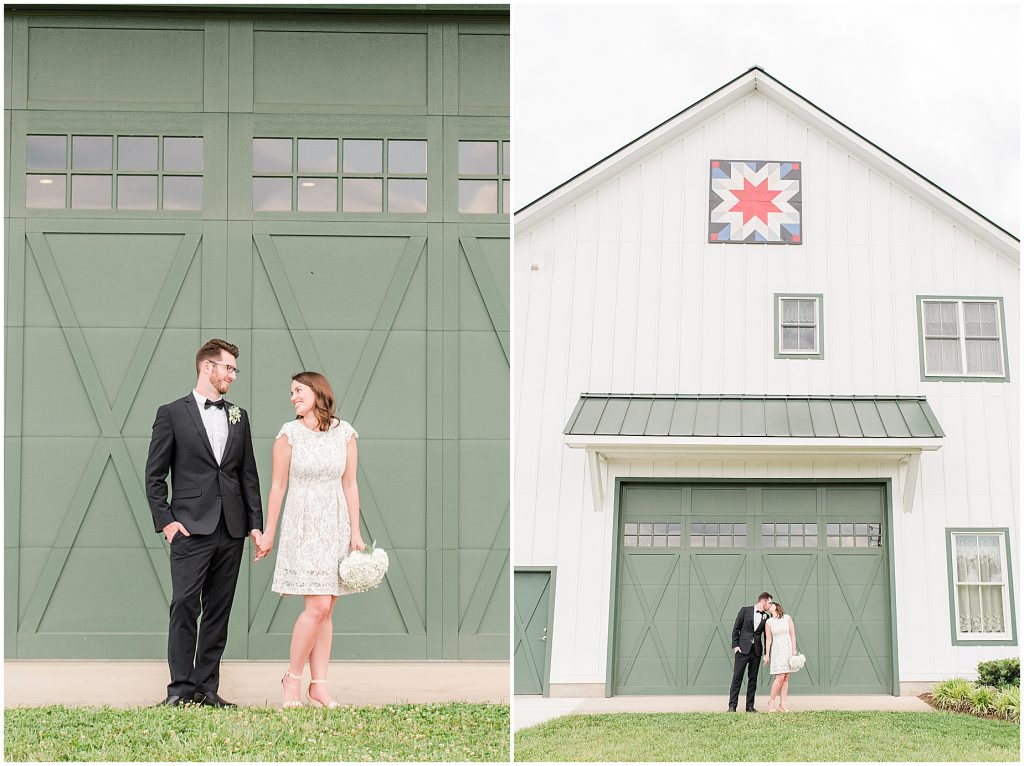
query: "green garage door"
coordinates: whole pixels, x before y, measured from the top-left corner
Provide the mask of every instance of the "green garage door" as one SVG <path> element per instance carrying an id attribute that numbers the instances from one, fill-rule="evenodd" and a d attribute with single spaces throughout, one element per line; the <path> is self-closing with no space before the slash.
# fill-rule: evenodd
<path id="1" fill-rule="evenodd" d="M 281 423 L 295 416 L 287 398 L 290 375 L 303 369 L 322 370 L 332 382 L 340 413 L 360 431 L 359 485 L 365 537 L 390 550 L 391 568 L 382 588 L 340 601 L 335 620 L 335 659 L 507 659 L 509 634 L 508 367 L 508 116 L 508 22 L 500 13 L 381 9 L 372 20 L 340 9 L 309 14 L 291 6 L 286 11 L 151 11 L 152 18 L 92 10 L 87 17 L 7 13 L 7 134 L 5 560 L 5 653 L 12 658 L 158 659 L 165 656 L 169 593 L 168 546 L 153 530 L 142 477 L 156 407 L 185 395 L 195 383 L 194 354 L 205 339 L 222 336 L 239 345 L 241 374 L 228 397 L 250 411 L 264 499 L 270 486 L 270 447 Z M 239 576 L 226 658 L 284 658 L 301 601 L 269 592 L 274 560 L 254 564 L 246 555 Z"/>
<path id="2" fill-rule="evenodd" d="M 799 650 L 808 658 L 805 669 L 791 676 L 791 692 L 892 694 L 892 648 L 884 486 L 873 484 L 831 485 L 766 484 L 760 485 L 674 484 L 627 484 L 622 487 L 618 528 L 612 686 L 614 694 L 722 694 L 727 690 L 732 672 L 731 630 L 739 607 L 752 603 L 763 589 L 771 592 L 794 618 Z M 759 687 L 766 690 L 771 676 L 762 670 Z"/>

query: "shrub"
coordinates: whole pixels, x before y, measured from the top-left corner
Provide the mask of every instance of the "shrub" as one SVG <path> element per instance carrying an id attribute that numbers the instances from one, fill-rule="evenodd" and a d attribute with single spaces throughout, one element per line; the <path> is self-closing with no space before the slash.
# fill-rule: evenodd
<path id="1" fill-rule="evenodd" d="M 974 684 L 960 677 L 938 683 L 931 693 L 936 706 L 946 710 L 961 711 L 970 711 L 973 707 L 973 696 Z"/>
<path id="2" fill-rule="evenodd" d="M 1008 686 L 997 691 L 993 698 L 992 703 L 993 711 L 999 716 L 1011 721 L 1019 722 L 1020 718 L 1020 692 L 1019 687 Z"/>
<path id="3" fill-rule="evenodd" d="M 991 686 L 977 685 L 971 691 L 970 699 L 971 707 L 970 712 L 979 715 L 983 715 L 992 711 L 994 698 L 998 690 Z"/>
<path id="4" fill-rule="evenodd" d="M 1019 688 L 1020 682 L 1020 661 L 1017 657 L 978 663 L 979 683 L 995 687 L 1013 686 Z"/>

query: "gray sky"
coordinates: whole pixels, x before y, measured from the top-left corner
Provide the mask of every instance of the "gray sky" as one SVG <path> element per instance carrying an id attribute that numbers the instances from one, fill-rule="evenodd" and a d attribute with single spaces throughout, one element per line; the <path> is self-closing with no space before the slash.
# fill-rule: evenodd
<path id="1" fill-rule="evenodd" d="M 963 3 L 918 5 L 778 5 L 761 3 L 664 5 L 559 5 L 516 2 L 512 5 L 514 206 L 517 210 L 756 64 L 774 77 L 1017 237 L 1020 230 L 1020 139 L 1021 12 L 1019 3 L 981 6 Z"/>

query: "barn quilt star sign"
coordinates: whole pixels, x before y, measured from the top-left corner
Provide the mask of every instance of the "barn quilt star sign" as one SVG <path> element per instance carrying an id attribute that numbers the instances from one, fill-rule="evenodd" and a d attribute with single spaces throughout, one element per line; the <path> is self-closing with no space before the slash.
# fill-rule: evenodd
<path id="1" fill-rule="evenodd" d="M 748 160 L 712 160 L 710 169 L 709 242 L 733 243 L 798 244 L 802 243 L 801 230 L 801 167 L 799 162 L 762 161 Z"/>

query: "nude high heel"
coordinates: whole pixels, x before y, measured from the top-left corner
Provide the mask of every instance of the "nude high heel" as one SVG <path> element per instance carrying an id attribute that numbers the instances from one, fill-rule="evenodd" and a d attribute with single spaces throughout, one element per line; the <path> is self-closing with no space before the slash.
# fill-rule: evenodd
<path id="1" fill-rule="evenodd" d="M 292 700 L 284 700 L 281 708 L 296 708 L 303 707 L 303 703 L 301 699 L 301 686 L 300 689 L 300 698 Z M 282 689 L 284 689 L 285 680 L 288 678 L 301 681 L 302 675 L 298 675 L 292 674 L 289 669 L 281 679 Z"/>
<path id="2" fill-rule="evenodd" d="M 340 707 L 340 705 L 336 699 L 332 698 L 328 699 L 326 703 L 316 699 L 309 695 L 309 691 L 307 688 L 307 694 L 310 705 L 317 706 L 322 708 L 333 709 Z M 314 684 L 325 684 L 327 683 L 326 679 L 311 679 L 310 686 Z"/>

